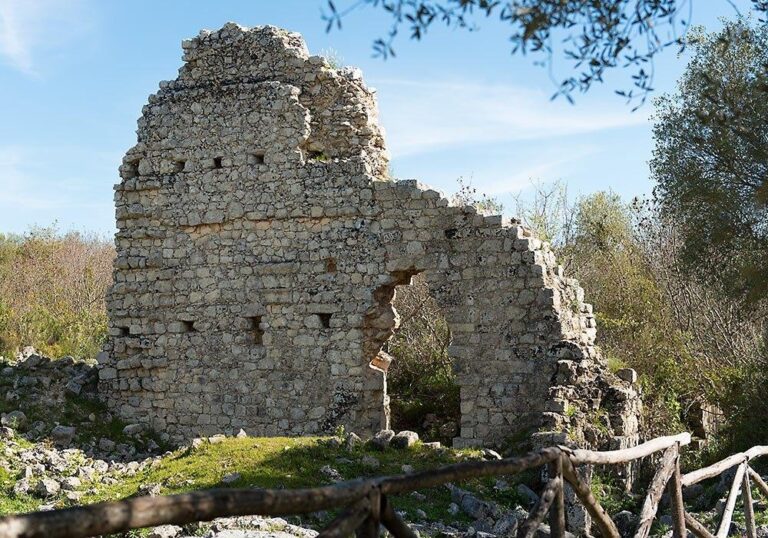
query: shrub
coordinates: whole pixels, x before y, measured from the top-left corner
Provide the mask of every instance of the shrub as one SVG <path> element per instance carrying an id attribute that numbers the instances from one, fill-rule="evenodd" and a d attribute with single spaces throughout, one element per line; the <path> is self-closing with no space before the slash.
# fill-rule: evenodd
<path id="1" fill-rule="evenodd" d="M 449 442 L 456 435 L 460 417 L 459 387 L 456 382 L 448 352 L 450 333 L 447 322 L 438 305 L 431 296 L 426 281 L 418 275 L 410 286 L 402 286 L 397 289 L 394 305 L 401 318 L 400 327 L 387 345 L 387 350 L 394 358 L 388 373 L 388 385 L 391 398 L 392 425 L 398 429 L 410 429 L 418 432 L 426 438 Z"/>
<path id="2" fill-rule="evenodd" d="M 105 295 L 111 280 L 114 249 L 111 244 L 94 235 L 75 233 L 60 234 L 55 227 L 34 229 L 22 236 L 0 236 L 0 353 L 12 354 L 29 344 L 52 356 L 70 355 L 83 359 L 93 358 L 98 351 L 106 334 L 107 326 Z"/>

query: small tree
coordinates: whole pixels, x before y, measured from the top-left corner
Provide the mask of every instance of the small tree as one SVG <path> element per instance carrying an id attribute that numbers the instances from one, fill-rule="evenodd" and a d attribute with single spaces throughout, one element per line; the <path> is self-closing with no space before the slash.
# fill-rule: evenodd
<path id="1" fill-rule="evenodd" d="M 491 215 L 501 215 L 505 206 L 496 198 L 483 193 L 478 193 L 478 190 L 472 184 L 471 180 L 465 180 L 462 176 L 457 179 L 459 190 L 452 195 L 450 199 L 451 206 L 473 206 L 480 214 L 488 216 Z"/>
<path id="2" fill-rule="evenodd" d="M 768 297 L 768 279 L 764 276 L 768 261 L 768 26 L 750 26 L 746 20 L 728 22 L 721 32 L 707 35 L 699 28 L 689 38 L 695 53 L 674 93 L 657 100 L 654 135 L 656 145 L 651 165 L 652 174 L 657 184 L 655 194 L 666 217 L 677 224 L 681 241 L 681 260 L 700 277 L 717 283 L 733 296 L 752 306 Z"/>

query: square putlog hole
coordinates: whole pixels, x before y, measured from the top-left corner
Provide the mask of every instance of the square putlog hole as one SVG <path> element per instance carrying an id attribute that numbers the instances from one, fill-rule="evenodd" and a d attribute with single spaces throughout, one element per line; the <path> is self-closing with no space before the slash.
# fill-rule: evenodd
<path id="1" fill-rule="evenodd" d="M 323 329 L 329 329 L 330 327 L 331 320 L 332 314 L 328 313 L 318 313 L 317 315 L 321 325 Z"/>
<path id="2" fill-rule="evenodd" d="M 261 165 L 265 164 L 265 151 L 257 151 L 248 155 L 248 164 Z"/>
<path id="3" fill-rule="evenodd" d="M 255 316 L 247 318 L 248 322 L 248 326 L 254 345 L 263 345 L 263 341 L 264 331 L 262 325 L 262 316 Z"/>
<path id="4" fill-rule="evenodd" d="M 223 166 L 223 157 L 214 157 L 213 161 L 213 165 L 214 169 L 221 169 Z"/>

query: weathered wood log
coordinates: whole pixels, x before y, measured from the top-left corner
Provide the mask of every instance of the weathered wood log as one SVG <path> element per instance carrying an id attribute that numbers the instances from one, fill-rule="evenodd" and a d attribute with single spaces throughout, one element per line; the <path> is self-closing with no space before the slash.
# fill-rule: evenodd
<path id="1" fill-rule="evenodd" d="M 369 506 L 369 511 L 367 516 L 355 531 L 357 538 L 378 538 L 379 534 L 381 510 L 381 496 L 379 488 L 373 488 L 368 496 Z"/>
<path id="2" fill-rule="evenodd" d="M 737 469 L 726 502 L 721 521 L 716 534 L 717 538 L 727 538 L 729 532 L 736 501 L 740 491 L 742 483 L 746 470 L 747 464 L 745 460 Z"/>
<path id="3" fill-rule="evenodd" d="M 384 525 L 395 538 L 418 538 L 418 536 L 396 513 L 388 498 L 382 495 L 381 520 Z"/>
<path id="4" fill-rule="evenodd" d="M 758 473 L 748 466 L 747 470 L 749 475 L 751 479 L 755 484 L 764 496 L 768 499 L 768 485 L 762 478 Z"/>
<path id="5" fill-rule="evenodd" d="M 77 538 L 122 532 L 128 530 L 167 524 L 182 525 L 188 523 L 242 515 L 267 515 L 278 516 L 313 512 L 331 509 L 346 505 L 368 494 L 373 484 L 370 480 L 356 480 L 318 488 L 290 490 L 242 489 L 216 489 L 169 496 L 132 498 L 121 501 L 8 517 L 0 519 L 0 537 L 48 538 L 54 536 L 58 538 Z"/>
<path id="6" fill-rule="evenodd" d="M 595 498 L 591 491 L 590 486 L 581 479 L 572 463 L 568 457 L 563 457 L 563 477 L 569 482 L 577 496 L 595 521 L 603 538 L 619 538 L 620 535 L 615 524 Z"/>
<path id="7" fill-rule="evenodd" d="M 712 465 L 683 475 L 682 480 L 683 487 L 688 486 L 716 476 L 720 474 L 724 471 L 741 463 L 755 458 L 761 456 L 768 455 L 768 446 L 755 446 L 747 451 L 732 455 Z"/>
<path id="8" fill-rule="evenodd" d="M 690 515 L 687 511 L 684 515 L 686 524 L 689 530 L 695 535 L 699 538 L 717 538 L 707 530 L 706 527 Z"/>
<path id="9" fill-rule="evenodd" d="M 562 460 L 563 456 L 561 456 L 549 464 L 549 475 L 554 478 L 559 478 L 561 486 L 557 491 L 550 512 L 550 536 L 553 538 L 564 538 L 566 526 L 564 492 L 563 471 L 563 464 Z"/>
<path id="10" fill-rule="evenodd" d="M 685 507 L 682 493 L 682 489 L 680 469 L 680 456 L 678 448 L 678 453 L 676 457 L 674 472 L 668 485 L 672 502 L 673 538 L 687 538 L 685 518 Z"/>
<path id="11" fill-rule="evenodd" d="M 390 495 L 443 485 L 447 483 L 479 477 L 519 473 L 527 469 L 546 465 L 560 456 L 561 452 L 560 448 L 553 447 L 530 453 L 522 457 L 488 461 L 475 461 L 456 464 L 433 470 L 429 470 L 411 474 L 388 477 L 379 481 L 382 494 Z"/>
<path id="12" fill-rule="evenodd" d="M 362 523 L 369 516 L 371 508 L 368 497 L 363 497 L 352 504 L 344 510 L 324 529 L 318 534 L 318 538 L 348 538 Z"/>
<path id="13" fill-rule="evenodd" d="M 562 489 L 562 480 L 558 477 L 554 477 L 548 482 L 535 505 L 526 519 L 519 527 L 517 537 L 520 538 L 533 538 L 533 537 L 549 511 L 554 501 L 558 491 Z"/>
<path id="14" fill-rule="evenodd" d="M 757 538 L 753 503 L 749 473 L 745 473 L 742 482 L 742 497 L 744 508 L 745 519 L 747 538 Z"/>
<path id="15" fill-rule="evenodd" d="M 406 475 L 368 480 L 354 480 L 317 488 L 294 490 L 231 489 L 200 491 L 186 494 L 158 497 L 141 497 L 110 503 L 100 503 L 88 506 L 0 518 L 0 537 L 47 537 L 78 538 L 166 524 L 182 525 L 187 523 L 241 515 L 292 515 L 330 509 L 345 505 L 369 493 L 372 487 L 379 487 L 382 493 L 398 493 L 439 486 L 449 482 L 502 474 L 515 474 L 527 469 L 547 464 L 560 456 L 560 449 L 552 447 L 520 457 L 493 461 L 464 462 L 429 471 Z"/>
<path id="16" fill-rule="evenodd" d="M 110 503 L 0 518 L 0 538 L 59 536 L 65 538 L 78 538 L 166 524 L 182 525 L 190 522 L 242 515 L 292 515 L 330 509 L 346 505 L 369 494 L 376 487 L 381 493 L 394 494 L 438 486 L 451 482 L 480 477 L 515 473 L 555 462 L 564 454 L 572 455 L 580 463 L 624 463 L 668 447 L 673 442 L 687 445 L 690 439 L 689 434 L 657 439 L 630 449 L 609 452 L 575 451 L 562 447 L 552 447 L 517 458 L 483 462 L 466 462 L 408 475 L 342 482 L 329 486 L 298 490 L 229 489 L 201 491 L 162 497 L 142 497 Z M 586 484 L 581 481 L 570 459 L 563 457 L 563 467 L 568 469 L 568 479 L 605 536 L 615 537 L 617 532 L 614 524 L 595 500 Z M 554 536 L 561 536 L 558 526 L 565 532 L 564 513 L 559 508 L 551 519 Z M 768 451 L 768 447 L 756 447 L 745 453 L 754 457 Z"/>
<path id="17" fill-rule="evenodd" d="M 651 482 L 639 516 L 638 526 L 635 534 L 635 538 L 647 538 L 658 509 L 658 505 L 667 483 L 674 472 L 677 459 L 678 446 L 676 444 L 666 449 L 662 457 L 660 465 Z"/>
<path id="18" fill-rule="evenodd" d="M 689 433 L 683 433 L 673 436 L 660 437 L 639 445 L 630 448 L 619 450 L 600 452 L 577 449 L 570 452 L 570 459 L 574 465 L 587 464 L 613 464 L 624 463 L 641 458 L 676 445 L 682 446 L 687 445 L 691 442 L 691 437 Z"/>

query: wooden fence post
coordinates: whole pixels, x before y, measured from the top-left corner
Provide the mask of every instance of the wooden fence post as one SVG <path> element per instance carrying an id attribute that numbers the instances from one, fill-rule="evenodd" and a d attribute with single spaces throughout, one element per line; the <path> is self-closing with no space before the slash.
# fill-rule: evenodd
<path id="1" fill-rule="evenodd" d="M 379 534 L 380 521 L 381 517 L 381 492 L 378 487 L 374 487 L 368 495 L 369 507 L 368 515 L 362 522 L 359 527 L 355 531 L 357 538 L 378 538 Z"/>
<path id="2" fill-rule="evenodd" d="M 560 480 L 560 488 L 557 490 L 553 504 L 550 510 L 550 536 L 553 538 L 564 538 L 566 527 L 564 491 L 563 468 L 563 454 L 549 465 L 549 474 L 551 478 Z"/>
<path id="3" fill-rule="evenodd" d="M 620 534 L 615 524 L 595 498 L 591 490 L 589 485 L 582 480 L 570 459 L 567 456 L 563 458 L 563 473 L 564 477 L 571 485 L 575 493 L 590 514 L 594 519 L 600 531 L 603 538 L 620 538 Z"/>
<path id="4" fill-rule="evenodd" d="M 669 484 L 669 489 L 672 502 L 673 534 L 673 538 L 687 538 L 686 524 L 685 519 L 685 508 L 683 500 L 680 467 L 680 448 L 678 444 L 674 471 Z"/>
<path id="5" fill-rule="evenodd" d="M 726 503 L 722 518 L 716 534 L 717 538 L 727 538 L 729 532 L 732 519 L 738 494 L 739 494 L 744 476 L 746 471 L 747 463 L 745 460 L 743 463 L 738 466 L 734 478 Z"/>
<path id="6" fill-rule="evenodd" d="M 635 534 L 635 538 L 647 538 L 658 509 L 658 505 L 664 490 L 670 478 L 674 474 L 675 466 L 677 459 L 677 446 L 673 445 L 665 450 L 659 467 L 652 480 L 640 513 L 638 526 Z"/>
<path id="7" fill-rule="evenodd" d="M 742 482 L 742 497 L 744 508 L 747 538 L 756 538 L 756 529 L 752 496 L 751 491 L 751 486 L 749 477 L 749 473 L 745 473 Z"/>

